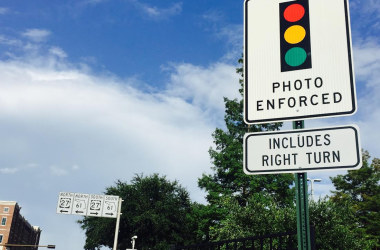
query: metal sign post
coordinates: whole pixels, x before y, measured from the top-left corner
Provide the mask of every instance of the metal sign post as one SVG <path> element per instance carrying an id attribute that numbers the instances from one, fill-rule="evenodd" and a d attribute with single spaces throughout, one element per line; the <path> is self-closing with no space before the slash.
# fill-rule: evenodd
<path id="1" fill-rule="evenodd" d="M 119 197 L 118 207 L 117 216 L 115 232 L 114 241 L 113 250 L 117 250 L 118 235 L 119 231 L 120 217 L 122 213 L 121 212 L 121 203 L 124 201 L 120 198 Z"/>
<path id="2" fill-rule="evenodd" d="M 310 232 L 309 215 L 308 206 L 308 202 L 307 173 L 295 173 L 296 195 L 296 199 L 297 221 L 297 226 L 298 250 L 311 250 Z M 304 128 L 304 121 L 303 120 L 299 121 L 293 121 L 293 129 L 300 129 Z"/>

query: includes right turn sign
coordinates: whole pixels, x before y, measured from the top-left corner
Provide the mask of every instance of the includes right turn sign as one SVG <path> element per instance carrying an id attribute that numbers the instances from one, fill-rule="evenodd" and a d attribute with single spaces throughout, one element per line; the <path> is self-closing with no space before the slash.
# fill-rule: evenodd
<path id="1" fill-rule="evenodd" d="M 295 173 L 309 171 L 332 170 L 352 170 L 360 168 L 362 164 L 361 149 L 359 139 L 359 130 L 357 126 L 353 125 L 345 126 L 311 129 L 300 129 L 288 131 L 275 131 L 256 133 L 247 133 L 244 138 L 244 170 L 246 174 Z"/>
<path id="2" fill-rule="evenodd" d="M 277 0 L 245 0 L 244 35 L 244 75 L 245 79 L 244 102 L 244 117 L 246 123 L 261 123 L 277 121 L 302 119 L 353 114 L 356 110 L 355 86 L 352 57 L 349 12 L 348 0 L 295 0 L 291 1 Z"/>

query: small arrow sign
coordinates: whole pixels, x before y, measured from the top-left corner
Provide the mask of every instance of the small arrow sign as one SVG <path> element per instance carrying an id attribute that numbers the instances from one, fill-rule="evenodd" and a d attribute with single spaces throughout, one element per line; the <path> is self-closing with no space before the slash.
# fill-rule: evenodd
<path id="1" fill-rule="evenodd" d="M 119 197 L 117 196 L 105 195 L 103 206 L 102 218 L 103 217 L 116 218 L 117 216 L 117 212 L 119 200 Z"/>
<path id="2" fill-rule="evenodd" d="M 64 192 L 60 192 L 59 194 L 57 206 L 56 212 L 58 213 L 65 214 L 70 214 L 71 212 L 73 207 L 73 203 L 74 193 Z"/>
<path id="3" fill-rule="evenodd" d="M 101 217 L 102 215 L 104 199 L 104 195 L 99 195 L 91 194 L 89 197 L 89 199 L 87 211 L 87 216 L 92 216 Z"/>
<path id="4" fill-rule="evenodd" d="M 73 209 L 72 214 L 79 215 L 86 214 L 86 213 L 88 206 L 89 194 L 75 193 L 73 204 Z"/>

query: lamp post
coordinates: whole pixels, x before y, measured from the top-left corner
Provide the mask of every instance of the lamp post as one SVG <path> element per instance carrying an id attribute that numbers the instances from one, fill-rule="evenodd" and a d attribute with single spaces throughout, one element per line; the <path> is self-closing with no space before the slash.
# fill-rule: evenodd
<path id="1" fill-rule="evenodd" d="M 308 182 L 309 180 L 311 184 L 310 186 L 311 190 L 311 199 L 314 200 L 314 194 L 313 183 L 316 182 L 320 182 L 323 180 L 321 179 L 315 179 L 307 178 Z"/>
<path id="2" fill-rule="evenodd" d="M 135 250 L 135 242 L 137 238 L 137 236 L 134 236 L 131 238 L 132 242 L 131 240 L 132 248 L 132 249 L 127 248 L 126 250 Z"/>
<path id="3" fill-rule="evenodd" d="M 0 246 L 11 247 L 29 247 L 34 248 L 45 247 L 51 249 L 55 249 L 55 245 L 35 245 L 19 244 L 5 244 L 1 245 L 0 243 Z"/>
<path id="4" fill-rule="evenodd" d="M 135 241 L 137 238 L 137 236 L 134 236 L 130 239 L 132 239 L 132 249 L 136 249 L 134 248 L 135 246 Z"/>

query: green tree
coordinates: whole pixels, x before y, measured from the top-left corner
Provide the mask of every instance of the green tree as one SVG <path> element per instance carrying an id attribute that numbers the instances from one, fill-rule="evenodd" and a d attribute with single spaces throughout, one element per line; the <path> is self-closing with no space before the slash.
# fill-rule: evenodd
<path id="1" fill-rule="evenodd" d="M 290 186 L 294 180 L 294 176 L 289 174 L 275 175 L 260 175 L 252 176 L 246 175 L 243 171 L 243 137 L 246 132 L 255 132 L 273 130 L 278 130 L 282 125 L 282 123 L 276 123 L 256 125 L 246 125 L 243 118 L 243 100 L 224 98 L 225 106 L 225 129 L 217 128 L 213 134 L 215 148 L 210 148 L 209 152 L 213 165 L 213 174 L 204 174 L 198 181 L 198 185 L 207 192 L 206 198 L 209 204 L 207 208 L 209 214 L 213 214 L 212 218 L 209 218 L 208 226 L 210 227 L 223 218 L 226 212 L 220 201 L 225 197 L 233 197 L 238 201 L 241 206 L 245 206 L 250 198 L 254 194 L 262 192 L 270 195 L 281 206 L 293 205 L 294 191 Z M 240 78 L 240 87 L 239 92 L 243 95 L 243 80 Z M 238 74 L 243 78 L 243 67 L 237 69 Z M 242 64 L 243 60 L 241 58 L 238 63 Z"/>
<path id="2" fill-rule="evenodd" d="M 338 204 L 330 199 L 326 198 L 316 202 L 312 201 L 309 206 L 310 222 L 313 227 L 314 225 L 315 231 L 316 249 L 327 250 L 345 249 L 356 250 L 363 250 L 370 249 L 373 242 L 369 241 L 364 237 L 363 232 L 357 229 L 358 220 L 356 216 L 351 203 L 347 200 Z"/>
<path id="3" fill-rule="evenodd" d="M 274 201 L 273 197 L 260 193 L 256 193 L 249 198 L 247 206 L 241 206 L 236 200 L 236 199 L 225 197 L 221 201 L 227 212 L 225 217 L 215 226 L 211 227 L 210 232 L 210 236 L 213 241 L 216 241 L 261 235 L 272 234 L 282 232 L 296 231 L 296 211 L 294 206 L 280 207 L 278 203 Z"/>
<path id="4" fill-rule="evenodd" d="M 148 249 L 168 249 L 171 244 L 185 244 L 192 243 L 195 238 L 195 230 L 194 221 L 191 217 L 192 211 L 192 204 L 190 201 L 188 192 L 175 181 L 173 182 L 169 181 L 165 178 L 156 174 L 146 177 L 142 175 L 137 175 L 132 179 L 131 184 L 125 182 L 117 181 L 115 186 L 106 188 L 106 195 L 116 195 L 123 198 L 118 245 L 118 249 L 124 249 L 132 247 L 130 241 L 132 236 L 137 235 L 136 247 L 141 250 Z M 106 218 L 86 217 L 82 220 L 78 221 L 86 234 L 86 238 L 85 249 L 97 249 L 102 246 L 112 247 L 113 243 L 115 226 L 115 220 Z"/>
<path id="5" fill-rule="evenodd" d="M 296 209 L 294 206 L 280 207 L 278 203 L 273 200 L 273 197 L 267 197 L 262 193 L 251 196 L 247 206 L 240 206 L 236 199 L 224 197 L 222 201 L 227 212 L 225 217 L 219 221 L 217 226 L 210 227 L 210 237 L 212 241 L 216 241 L 277 233 L 282 232 L 293 232 L 297 231 L 296 224 Z M 309 207 L 310 221 L 315 230 L 315 237 L 316 249 L 327 250 L 343 249 L 362 250 L 371 249 L 373 242 L 367 240 L 364 236 L 363 231 L 357 229 L 358 220 L 350 203 L 346 201 L 345 203 L 337 203 L 327 198 L 315 202 L 311 202 Z M 297 237 L 294 233 L 293 237 L 289 237 L 286 243 L 287 247 L 293 248 L 297 248 Z M 269 248 L 269 242 L 265 241 L 265 246 Z M 275 239 L 272 243 L 275 245 L 278 243 Z"/>
<path id="6" fill-rule="evenodd" d="M 376 241 L 376 247 L 380 248 L 380 189 L 380 159 L 374 158 L 371 163 L 369 162 L 370 158 L 368 151 L 363 151 L 362 157 L 363 159 L 363 164 L 361 168 L 357 170 L 350 171 L 345 175 L 340 175 L 331 178 L 336 190 L 333 194 L 332 200 L 337 203 L 344 203 L 349 202 L 355 212 L 355 215 L 358 219 L 358 228 L 364 231 L 368 240 Z"/>

